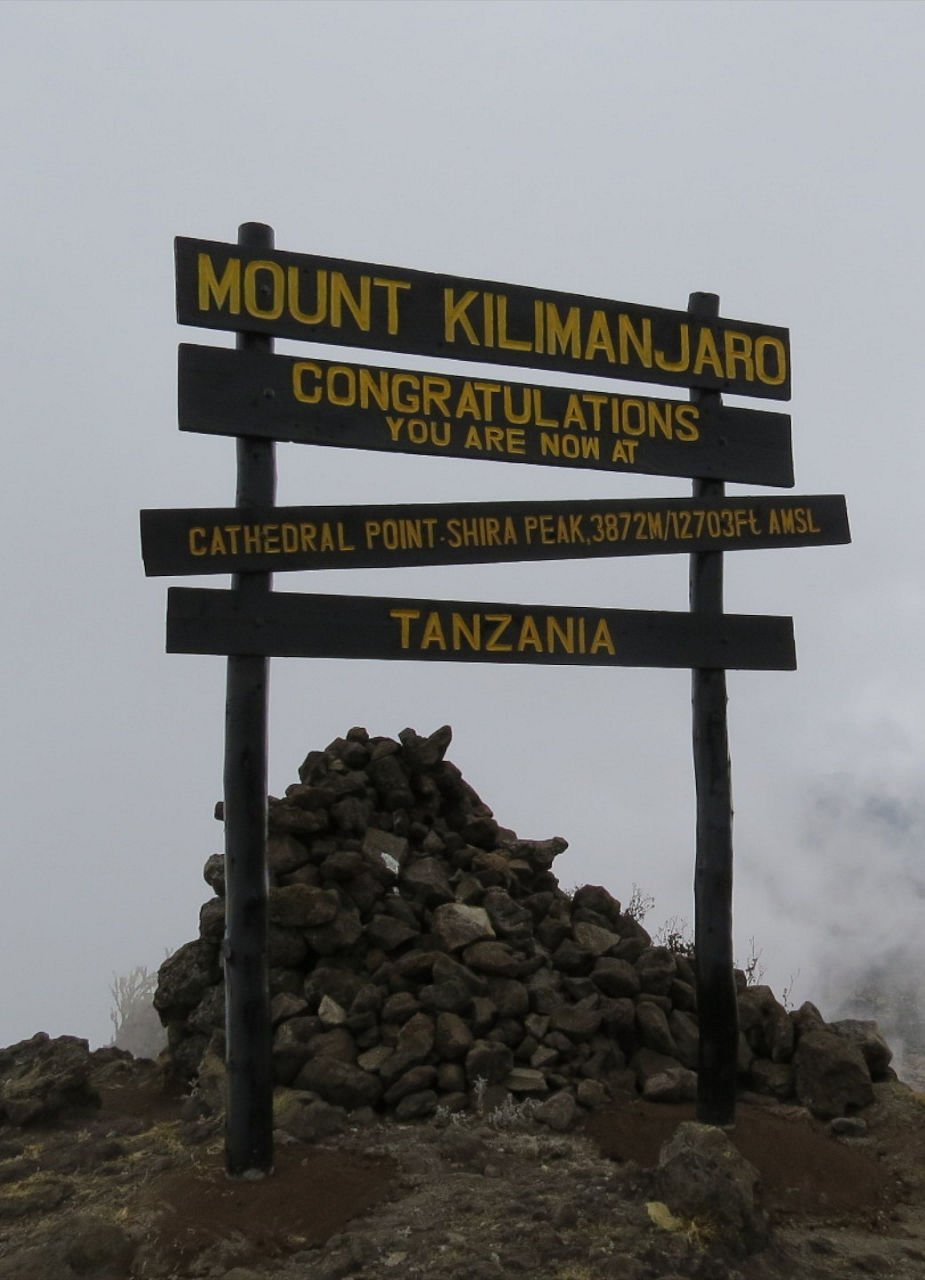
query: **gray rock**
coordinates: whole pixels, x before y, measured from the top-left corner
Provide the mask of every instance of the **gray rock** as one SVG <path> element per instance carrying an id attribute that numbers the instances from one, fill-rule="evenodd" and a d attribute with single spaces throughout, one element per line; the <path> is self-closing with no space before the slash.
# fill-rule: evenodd
<path id="1" fill-rule="evenodd" d="M 465 1020 L 453 1012 L 445 1011 L 437 1014 L 434 1044 L 435 1050 L 441 1060 L 455 1062 L 465 1057 L 473 1043 L 473 1033 Z"/>
<path id="2" fill-rule="evenodd" d="M 573 936 L 576 943 L 581 949 L 588 952 L 595 957 L 602 957 L 616 948 L 622 939 L 615 933 L 592 923 L 579 922 L 573 926 Z M 624 991 L 618 994 L 626 994 Z"/>
<path id="3" fill-rule="evenodd" d="M 640 992 L 640 982 L 634 966 L 626 960 L 611 956 L 602 956 L 596 962 L 590 975 L 591 981 L 605 995 L 611 997 L 625 997 L 632 998 Z"/>
<path id="4" fill-rule="evenodd" d="M 39 1033 L 29 1039 L 0 1050 L 0 1118 L 15 1126 L 54 1119 L 69 1108 L 99 1107 L 100 1098 L 90 1079 L 92 1064 L 87 1041 L 73 1036 L 50 1037 L 45 1033 Z"/>
<path id="5" fill-rule="evenodd" d="M 385 913 L 376 913 L 365 926 L 366 939 L 369 944 L 387 953 L 397 950 L 419 936 L 419 930 L 403 921 Z"/>
<path id="6" fill-rule="evenodd" d="M 738 997 L 739 1025 L 751 1048 L 758 1057 L 767 1058 L 776 1063 L 789 1063 L 793 1056 L 795 1037 L 794 1026 L 785 1008 L 777 1001 L 769 987 L 765 986 L 748 987 Z"/>
<path id="7" fill-rule="evenodd" d="M 523 958 L 515 953 L 507 944 L 497 941 L 480 941 L 469 944 L 462 953 L 465 965 L 479 973 L 501 977 L 517 977 L 522 975 L 526 966 Z"/>
<path id="8" fill-rule="evenodd" d="M 827 1030 L 818 1030 L 801 1035 L 794 1059 L 796 1071 L 795 1086 L 798 1100 L 821 1119 L 830 1119 L 867 1106 L 875 1099 L 869 1070 L 860 1049 L 849 1041 Z"/>
<path id="9" fill-rule="evenodd" d="M 152 1000 L 164 1023 L 181 1017 L 200 1002 L 207 989 L 216 983 L 220 976 L 217 948 L 210 942 L 198 939 L 182 946 L 160 966 L 158 973 L 158 987 Z"/>
<path id="10" fill-rule="evenodd" d="M 696 1019 L 689 1013 L 673 1009 L 668 1018 L 668 1026 L 676 1048 L 676 1055 L 686 1068 L 696 1070 L 698 1066 L 699 1048 L 699 1027 Z"/>
<path id="11" fill-rule="evenodd" d="M 643 1085 L 643 1097 L 648 1101 L 672 1104 L 695 1100 L 697 1093 L 697 1078 L 696 1073 L 681 1066 L 677 1066 L 648 1076 Z"/>
<path id="12" fill-rule="evenodd" d="M 789 1063 L 774 1063 L 765 1059 L 756 1059 L 752 1062 L 749 1074 L 749 1082 L 752 1089 L 759 1094 L 771 1096 L 781 1101 L 785 1101 L 794 1097 L 795 1081 L 795 1073 L 793 1065 Z"/>
<path id="13" fill-rule="evenodd" d="M 567 1090 L 562 1089 L 539 1105 L 534 1112 L 535 1120 L 556 1132 L 565 1132 L 573 1127 L 580 1117 L 582 1113 L 573 1095 Z"/>
<path id="14" fill-rule="evenodd" d="M 480 1079 L 488 1084 L 503 1084 L 513 1067 L 513 1055 L 509 1047 L 501 1043 L 482 1040 L 476 1040 L 465 1056 L 465 1069 L 468 1086 L 472 1088 Z"/>
<path id="15" fill-rule="evenodd" d="M 296 871 L 309 862 L 310 858 L 307 846 L 293 835 L 277 834 L 268 837 L 266 848 L 266 859 L 270 875 L 278 877 Z M 221 882 L 224 886 L 224 859 L 221 870 Z"/>
<path id="16" fill-rule="evenodd" d="M 310 1090 L 329 1103 L 350 1110 L 365 1106 L 375 1106 L 382 1094 L 382 1083 L 378 1077 L 362 1070 L 360 1067 L 328 1057 L 319 1057 L 311 1060 L 302 1067 L 296 1078 L 296 1087 L 301 1090 Z"/>
<path id="17" fill-rule="evenodd" d="M 442 904 L 449 904 L 453 902 L 454 895 L 447 872 L 439 860 L 433 857 L 424 857 L 406 862 L 400 873 L 399 882 L 402 891 L 413 898 L 422 900 L 428 908 L 433 908 Z"/>
<path id="18" fill-rule="evenodd" d="M 663 996 L 667 994 L 672 980 L 677 976 L 677 964 L 674 954 L 666 947 L 650 947 L 644 949 L 635 962 L 635 969 L 643 992 Z"/>
<path id="19" fill-rule="evenodd" d="M 641 997 L 636 1007 L 635 1013 L 638 1038 L 641 1046 L 675 1059 L 680 1057 L 677 1046 L 671 1033 L 665 1012 L 657 1005 Z"/>
<path id="20" fill-rule="evenodd" d="M 685 1121 L 660 1151 L 654 1189 L 656 1196 L 666 1203 L 673 1214 L 712 1224 L 722 1247 L 736 1257 L 759 1251 L 767 1243 L 769 1232 L 767 1217 L 760 1206 L 759 1173 L 741 1154 L 721 1129 Z"/>
<path id="21" fill-rule="evenodd" d="M 454 902 L 438 906 L 432 915 L 432 929 L 449 951 L 458 951 L 482 940 L 494 939 L 496 935 L 487 912 L 483 907 Z"/>
<path id="22" fill-rule="evenodd" d="M 882 1035 L 876 1022 L 871 1020 L 845 1019 L 830 1023 L 828 1029 L 859 1048 L 866 1062 L 873 1080 L 881 1080 L 886 1078 L 892 1057 L 892 1052 Z"/>
<path id="23" fill-rule="evenodd" d="M 505 1087 L 512 1093 L 542 1095 L 548 1093 L 549 1089 L 545 1075 L 541 1070 L 529 1067 L 515 1066 L 508 1074 L 504 1082 Z"/>
<path id="24" fill-rule="evenodd" d="M 285 928 L 301 929 L 323 925 L 333 920 L 338 913 L 339 901 L 335 892 L 301 884 L 293 884 L 278 888 L 271 888 L 268 898 L 268 917 L 270 924 Z"/>

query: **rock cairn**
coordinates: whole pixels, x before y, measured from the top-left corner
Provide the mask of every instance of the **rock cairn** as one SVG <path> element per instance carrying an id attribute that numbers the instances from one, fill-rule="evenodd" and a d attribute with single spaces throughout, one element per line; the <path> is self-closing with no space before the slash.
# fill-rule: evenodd
<path id="1" fill-rule="evenodd" d="M 695 1094 L 698 1035 L 694 968 L 690 956 L 654 943 L 642 925 L 603 887 L 586 885 L 567 895 L 550 868 L 567 845 L 565 839 L 527 840 L 498 825 L 491 810 L 445 757 L 452 730 L 445 726 L 425 738 L 408 728 L 395 740 L 356 728 L 306 758 L 284 799 L 269 799 L 269 947 L 274 1081 L 312 1103 L 345 1109 L 372 1108 L 404 1120 L 523 1098 L 534 1099 L 538 1118 L 564 1129 L 586 1108 L 632 1090 L 665 1102 L 691 1099 Z M 889 1077 L 890 1052 L 873 1024 L 852 1020 L 827 1025 L 812 1004 L 789 1013 L 766 986 L 748 987 L 739 973 L 741 1086 L 783 1100 L 796 1099 L 829 1119 L 863 1107 L 873 1099 L 872 1081 Z M 170 1064 L 178 1076 L 203 1081 L 223 1056 L 224 996 L 219 957 L 224 924 L 224 858 L 213 855 L 203 873 L 215 896 L 201 908 L 199 935 L 162 964 L 154 1003 L 167 1030 Z"/>

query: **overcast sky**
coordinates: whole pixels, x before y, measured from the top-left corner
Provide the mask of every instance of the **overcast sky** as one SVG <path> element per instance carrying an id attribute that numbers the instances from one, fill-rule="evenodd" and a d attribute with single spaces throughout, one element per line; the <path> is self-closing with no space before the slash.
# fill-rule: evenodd
<path id="1" fill-rule="evenodd" d="M 223 841 L 211 810 L 221 794 L 224 660 L 164 653 L 165 580 L 144 578 L 136 523 L 139 508 L 225 506 L 234 502 L 234 441 L 177 431 L 176 343 L 231 344 L 230 337 L 174 323 L 173 236 L 233 241 L 241 221 L 270 222 L 280 248 L 684 309 L 692 289 L 719 293 L 723 315 L 791 328 L 796 493 L 845 493 L 855 542 L 847 547 L 740 552 L 726 556 L 727 609 L 794 616 L 799 671 L 729 673 L 730 725 L 736 816 L 736 946 L 744 958 L 754 936 L 773 985 L 825 1004 L 831 974 L 923 932 L 922 767 L 925 756 L 921 478 L 925 456 L 924 264 L 922 246 L 925 8 L 898 3 L 478 3 L 35 3 L 0 5 L 3 268 L 3 694 L 0 935 L 0 1044 L 43 1030 L 108 1040 L 111 976 L 160 959 L 196 933 L 203 862 Z M 647 923 L 692 914 L 694 820 L 688 671 L 273 660 L 270 791 L 281 795 L 305 754 L 359 723 L 380 735 L 453 725 L 451 756 L 504 824 L 531 838 L 563 834 L 571 844 L 556 866 L 562 884 L 601 883 L 625 901 L 636 883 L 657 901 Z M 690 492 L 684 480 L 279 445 L 279 502 L 297 504 L 671 496 Z M 681 610 L 688 606 L 686 556 L 288 575 L 276 585 L 291 590 Z"/>

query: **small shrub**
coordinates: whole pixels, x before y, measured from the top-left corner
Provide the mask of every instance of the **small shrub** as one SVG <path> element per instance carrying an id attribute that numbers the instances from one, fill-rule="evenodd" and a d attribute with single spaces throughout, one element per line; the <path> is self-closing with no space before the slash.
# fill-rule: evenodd
<path id="1" fill-rule="evenodd" d="M 114 975 L 110 990 L 113 1004 L 109 1014 L 115 1031 L 112 1044 L 131 1053 L 135 1057 L 156 1058 L 166 1045 L 166 1033 L 153 1006 L 153 999 L 157 984 L 157 973 L 150 973 L 145 966 L 138 966 L 125 976 Z"/>

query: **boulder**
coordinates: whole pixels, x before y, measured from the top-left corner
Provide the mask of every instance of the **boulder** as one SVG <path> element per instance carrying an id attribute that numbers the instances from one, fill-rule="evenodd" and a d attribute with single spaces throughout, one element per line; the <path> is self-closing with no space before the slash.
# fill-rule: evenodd
<path id="1" fill-rule="evenodd" d="M 856 1045 L 828 1030 L 820 1030 L 802 1034 L 794 1058 L 795 1070 L 795 1092 L 800 1103 L 808 1108 L 819 1118 L 828 1120 L 863 1108 L 873 1102 L 874 1096 L 870 1073 L 862 1053 Z"/>
<path id="2" fill-rule="evenodd" d="M 661 1147 L 654 1179 L 654 1192 L 675 1216 L 693 1220 L 705 1240 L 714 1241 L 733 1256 L 742 1257 L 761 1250 L 769 1239 L 768 1219 L 761 1206 L 758 1171 L 739 1152 L 730 1139 L 721 1129 L 688 1121 L 680 1124 L 673 1137 Z"/>

